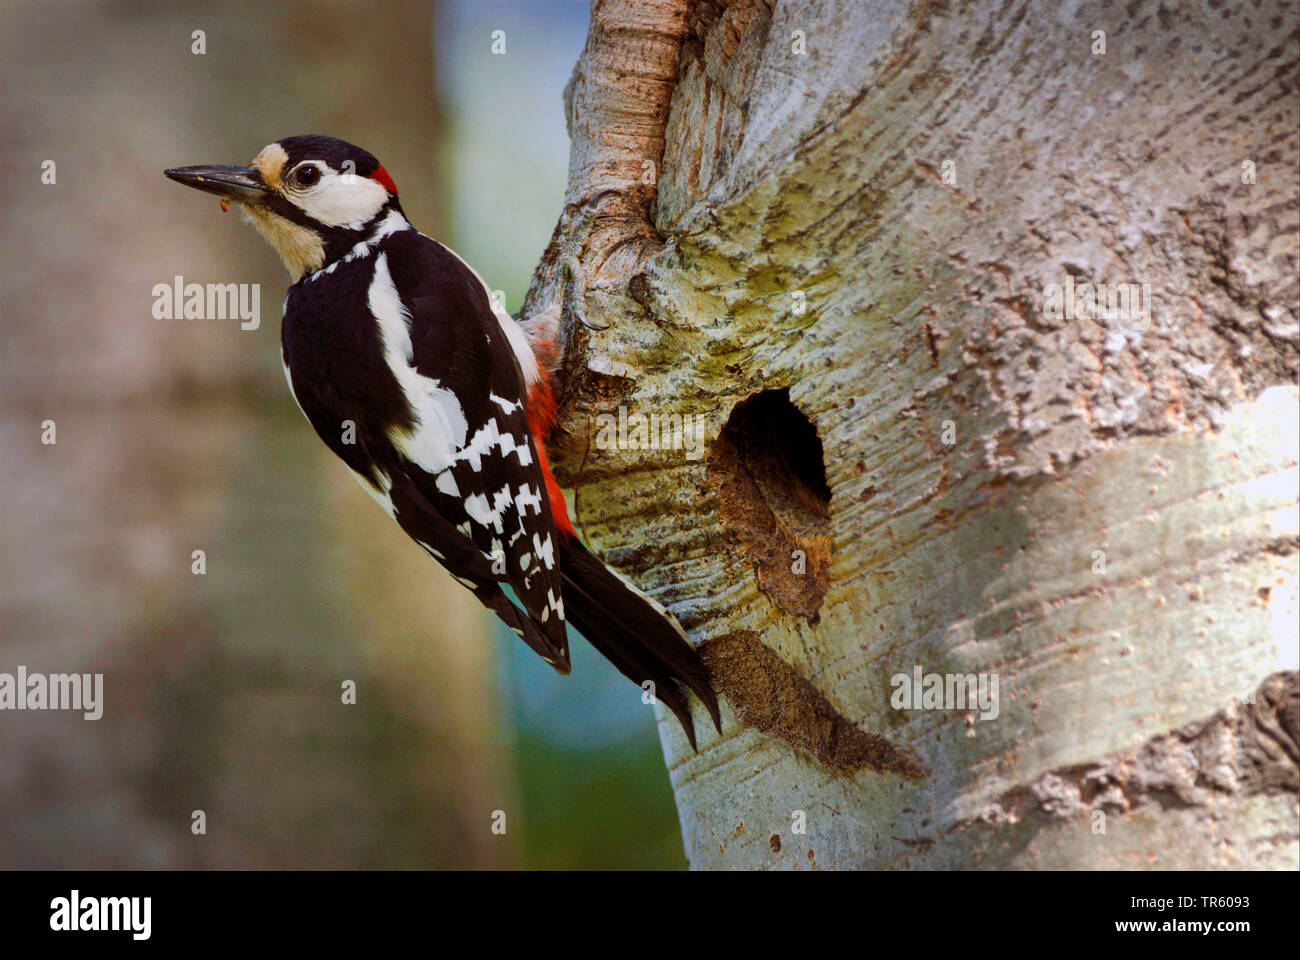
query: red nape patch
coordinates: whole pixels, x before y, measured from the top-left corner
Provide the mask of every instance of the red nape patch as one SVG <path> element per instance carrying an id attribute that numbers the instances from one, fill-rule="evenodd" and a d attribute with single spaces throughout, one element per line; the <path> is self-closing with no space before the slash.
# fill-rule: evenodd
<path id="1" fill-rule="evenodd" d="M 369 177 L 382 185 L 391 194 L 395 196 L 398 192 L 395 183 L 382 164 L 379 164 Z"/>

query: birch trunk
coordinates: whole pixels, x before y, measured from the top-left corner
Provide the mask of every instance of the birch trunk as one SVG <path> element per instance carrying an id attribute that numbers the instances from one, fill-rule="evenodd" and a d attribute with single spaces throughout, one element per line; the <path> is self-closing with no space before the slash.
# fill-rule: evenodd
<path id="1" fill-rule="evenodd" d="M 1283 2 L 1162 5 L 1151 3 L 712 2 L 595 0 L 589 38 L 566 95 L 572 150 L 567 209 L 537 270 L 525 314 L 565 301 L 557 461 L 580 527 L 597 552 L 668 605 L 700 645 L 726 701 L 723 737 L 705 729 L 696 755 L 668 716 L 659 723 L 693 868 L 1296 868 L 1297 864 L 1297 130 L 1297 8 Z M 920 673 L 983 676 L 999 693 L 988 708 L 898 709 L 899 680 Z M 1128 312 L 1109 318 L 1087 303 L 1086 285 L 1137 284 Z M 637 414 L 690 425 L 664 449 L 636 431 Z M 575 322 L 579 314 L 610 329 L 594 334 Z"/>

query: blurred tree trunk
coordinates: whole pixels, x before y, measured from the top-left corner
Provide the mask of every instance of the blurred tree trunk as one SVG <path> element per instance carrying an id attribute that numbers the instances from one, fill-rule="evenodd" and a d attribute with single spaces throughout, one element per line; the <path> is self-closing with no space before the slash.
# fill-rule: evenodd
<path id="1" fill-rule="evenodd" d="M 666 602 L 701 646 L 728 704 L 724 738 L 706 731 L 695 755 L 669 719 L 660 729 L 693 867 L 1297 867 L 1296 682 L 1295 666 L 1297 555 L 1297 24 L 1294 4 L 1237 0 L 1217 9 L 1130 4 L 708 2 L 595 0 L 588 43 L 566 95 L 572 148 L 567 210 L 537 271 L 525 312 L 533 314 L 569 288 L 604 333 L 590 334 L 565 313 L 560 470 L 582 529 L 601 554 Z M 894 676 L 923 673 L 997 675 L 998 718 L 967 709 L 893 709 Z M 628 414 L 704 416 L 705 453 L 612 443 L 600 429 L 622 404 Z M 1149 316 L 1107 319 L 1087 307 L 1052 309 L 1053 284 L 1083 296 L 1083 284 L 1147 284 Z M 584 284 L 566 285 L 562 263 L 572 255 Z"/>
<path id="2" fill-rule="evenodd" d="M 427 182 L 440 126 L 433 85 L 431 7 L 425 0 L 373 4 L 291 0 L 285 3 L 172 4 L 6 3 L 0 13 L 4 204 L 0 209 L 3 274 L 3 553 L 0 557 L 0 670 L 104 672 L 105 714 L 96 723 L 63 714 L 3 714 L 0 723 L 0 866 L 490 867 L 510 864 L 510 840 L 490 834 L 491 810 L 511 807 L 506 744 L 499 725 L 494 657 L 479 606 L 379 512 L 316 438 L 285 389 L 279 354 L 280 302 L 288 282 L 281 265 L 255 234 L 162 178 L 162 168 L 189 162 L 244 162 L 271 139 L 309 131 L 345 135 Z M 258 283 L 262 326 L 246 332 L 236 320 L 157 320 L 151 314 L 151 289 L 180 273 L 189 282 Z M 406 210 L 430 233 L 439 226 L 431 189 L 414 191 Z M 195 808 L 207 814 L 207 834 L 190 833 Z M 40 184 L 45 160 L 57 161 L 57 183 Z M 45 419 L 57 423 L 57 444 L 40 443 Z M 340 702 L 345 679 L 357 684 L 356 706 Z M 206 574 L 190 573 L 195 549 L 206 551 Z M 202 29 L 207 50 L 193 53 L 192 31 Z"/>

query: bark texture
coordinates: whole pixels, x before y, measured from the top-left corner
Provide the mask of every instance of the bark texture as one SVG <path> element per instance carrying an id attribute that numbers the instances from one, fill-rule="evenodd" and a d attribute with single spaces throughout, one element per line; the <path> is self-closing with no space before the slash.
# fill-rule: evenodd
<path id="1" fill-rule="evenodd" d="M 693 867 L 1297 867 L 1296 690 L 1295 658 L 1297 573 L 1297 28 L 1295 6 L 1279 2 L 1159 3 L 595 2 L 588 42 L 566 96 L 573 150 L 567 208 L 536 275 L 525 314 L 565 296 L 559 466 L 581 529 L 602 555 L 670 606 L 701 646 L 726 700 L 724 737 L 706 733 L 696 755 L 669 721 L 660 728 Z M 891 708 L 892 676 L 923 672 L 998 675 L 999 714 Z M 1069 283 L 1149 283 L 1150 322 L 1051 316 L 1044 290 Z M 628 414 L 702 415 L 704 453 L 601 442 L 600 425 L 623 404 Z M 595 334 L 574 322 L 577 311 L 610 329 Z"/>

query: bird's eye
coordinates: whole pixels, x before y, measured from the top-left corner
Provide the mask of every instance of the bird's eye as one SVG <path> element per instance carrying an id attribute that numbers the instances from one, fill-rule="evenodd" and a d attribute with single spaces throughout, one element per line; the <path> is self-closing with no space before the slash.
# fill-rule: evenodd
<path id="1" fill-rule="evenodd" d="M 299 168 L 295 175 L 295 180 L 299 186 L 308 187 L 312 186 L 319 182 L 321 175 L 319 168 L 314 165 L 306 164 Z"/>

